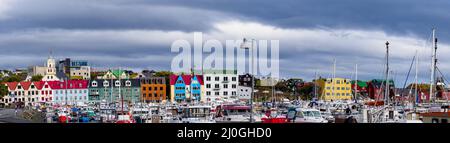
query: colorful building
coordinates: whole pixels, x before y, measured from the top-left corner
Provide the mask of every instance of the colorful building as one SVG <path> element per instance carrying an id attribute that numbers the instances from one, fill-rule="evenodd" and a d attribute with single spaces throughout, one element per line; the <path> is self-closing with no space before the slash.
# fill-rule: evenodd
<path id="1" fill-rule="evenodd" d="M 385 80 L 375 79 L 368 81 L 368 91 L 367 91 L 370 98 L 379 101 L 384 101 L 385 85 L 386 84 Z M 395 96 L 395 85 L 393 80 L 389 80 L 389 96 L 391 97 Z"/>
<path id="2" fill-rule="evenodd" d="M 322 99 L 327 100 L 325 101 L 336 100 L 351 100 L 352 98 L 351 81 L 350 79 L 338 78 L 328 78 L 326 79 L 321 79 L 317 80 L 318 83 L 321 88 L 321 90 L 320 92 L 322 96 Z"/>
<path id="3" fill-rule="evenodd" d="M 84 80 L 69 80 L 65 81 L 49 81 L 48 83 L 50 86 L 52 90 L 53 94 L 53 102 L 54 104 L 63 105 L 74 105 L 78 103 L 84 103 L 88 102 L 88 82 L 90 81 Z"/>
<path id="4" fill-rule="evenodd" d="M 164 77 L 149 77 L 140 78 L 141 91 L 142 97 L 141 97 L 143 101 L 148 102 L 154 102 L 158 103 L 167 100 L 166 87 L 166 82 Z"/>
<path id="5" fill-rule="evenodd" d="M 358 93 L 357 97 L 358 96 L 368 96 L 368 92 L 367 94 L 368 89 L 368 85 L 366 81 L 362 81 L 358 80 L 355 85 L 355 80 L 352 80 L 351 83 L 351 89 L 354 93 L 355 91 L 354 92 L 355 88 L 356 85 L 356 89 Z"/>
<path id="6" fill-rule="evenodd" d="M 171 99 L 170 97 L 171 102 L 194 101 L 205 101 L 204 94 L 204 87 L 203 76 L 199 75 L 172 75 L 171 74 L 170 79 Z"/>
<path id="7" fill-rule="evenodd" d="M 9 105 L 16 102 L 22 102 L 26 104 L 24 105 L 32 106 L 40 104 L 48 103 L 52 103 L 53 97 L 53 93 L 51 88 L 47 82 L 43 81 L 33 82 L 26 81 L 22 82 L 9 82 L 5 83 L 8 89 L 8 95 L 4 96 L 3 98 L 3 102 L 5 105 Z"/>
<path id="8" fill-rule="evenodd" d="M 114 79 L 98 79 L 94 80 L 90 80 L 89 85 L 89 102 L 99 102 L 103 101 L 108 102 L 121 102 L 123 96 L 124 103 L 125 102 L 132 103 L 141 102 L 141 97 L 140 88 L 141 88 L 139 79 L 120 79 L 122 80 Z"/>

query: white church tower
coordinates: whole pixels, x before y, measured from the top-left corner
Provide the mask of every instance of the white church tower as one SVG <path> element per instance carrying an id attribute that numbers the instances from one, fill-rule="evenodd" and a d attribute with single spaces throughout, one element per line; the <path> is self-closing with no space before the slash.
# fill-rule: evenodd
<path id="1" fill-rule="evenodd" d="M 59 81 L 58 77 L 56 75 L 56 64 L 55 60 L 52 56 L 52 52 L 51 51 L 48 59 L 47 60 L 47 65 L 46 63 L 47 70 L 46 68 L 46 73 L 42 80 L 45 81 Z"/>

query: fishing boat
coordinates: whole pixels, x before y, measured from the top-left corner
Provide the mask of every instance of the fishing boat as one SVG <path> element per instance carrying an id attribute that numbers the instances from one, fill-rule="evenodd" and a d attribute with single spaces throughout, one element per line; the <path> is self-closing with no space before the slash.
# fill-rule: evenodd
<path id="1" fill-rule="evenodd" d="M 220 123 L 237 123 L 250 122 L 251 107 L 246 105 L 230 104 L 229 105 L 225 105 L 217 106 L 216 112 L 217 112 L 215 120 Z"/>
<path id="2" fill-rule="evenodd" d="M 195 105 L 191 106 L 182 106 L 181 109 L 182 110 L 181 117 L 181 123 L 214 123 L 216 122 L 213 118 L 210 113 L 211 106 L 203 105 Z"/>

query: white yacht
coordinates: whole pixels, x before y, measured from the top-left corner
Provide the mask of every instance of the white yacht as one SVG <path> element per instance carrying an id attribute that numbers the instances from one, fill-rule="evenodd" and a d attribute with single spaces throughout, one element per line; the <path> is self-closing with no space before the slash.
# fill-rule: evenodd
<path id="1" fill-rule="evenodd" d="M 319 110 L 315 109 L 301 108 L 292 108 L 288 110 L 288 116 L 287 114 L 288 122 L 295 123 L 328 123 L 328 121 L 322 117 L 322 116 Z"/>

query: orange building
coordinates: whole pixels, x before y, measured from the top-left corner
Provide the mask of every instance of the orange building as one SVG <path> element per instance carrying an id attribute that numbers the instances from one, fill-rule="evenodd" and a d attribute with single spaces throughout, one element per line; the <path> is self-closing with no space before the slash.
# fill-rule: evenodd
<path id="1" fill-rule="evenodd" d="M 155 102 L 159 103 L 159 102 L 167 100 L 166 89 L 166 82 L 164 77 L 149 77 L 147 78 L 141 78 L 140 80 L 141 84 L 141 88 L 142 100 L 148 103 L 151 102 Z"/>

